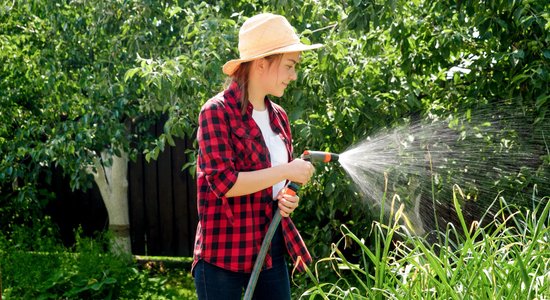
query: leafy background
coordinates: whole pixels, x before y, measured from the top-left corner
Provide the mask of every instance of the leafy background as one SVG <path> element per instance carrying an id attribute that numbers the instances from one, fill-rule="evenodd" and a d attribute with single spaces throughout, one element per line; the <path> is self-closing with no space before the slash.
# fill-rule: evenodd
<path id="1" fill-rule="evenodd" d="M 237 56 L 237 31 L 247 17 L 262 11 L 284 14 L 301 35 L 303 42 L 324 43 L 325 48 L 303 54 L 299 78 L 278 101 L 287 111 L 291 119 L 297 156 L 303 149 L 325 150 L 339 153 L 384 128 L 420 120 L 471 117 L 482 110 L 492 115 L 513 112 L 513 117 L 505 120 L 511 124 L 519 120 L 532 128 L 524 139 L 532 143 L 540 158 L 529 171 L 510 179 L 509 193 L 531 190 L 538 182 L 541 195 L 549 195 L 539 180 L 547 177 L 550 154 L 540 135 L 550 136 L 547 113 L 550 106 L 550 4 L 542 0 L 510 1 L 403 1 L 272 0 L 256 1 L 150 1 L 143 0 L 35 1 L 13 0 L 0 3 L 0 223 L 3 229 L 18 223 L 31 222 L 41 215 L 41 209 L 53 195 L 35 185 L 40 178 L 50 179 L 53 165 L 70 178 L 74 189 L 89 188 L 93 182 L 83 169 L 91 162 L 91 152 L 119 147 L 128 151 L 133 159 L 140 151 L 152 160 L 177 137 L 194 135 L 198 111 L 202 103 L 222 89 L 226 79 L 220 71 L 224 62 Z M 346 223 L 355 233 L 368 230 L 375 213 L 354 189 L 342 170 L 334 165 L 319 166 L 315 180 L 303 189 L 300 211 L 294 217 L 314 256 L 318 259 L 329 254 L 331 244 L 340 238 L 339 226 Z M 147 129 L 163 116 L 167 119 L 162 136 L 151 136 Z M 495 188 L 490 200 L 501 190 Z M 194 150 L 185 154 L 194 157 Z"/>

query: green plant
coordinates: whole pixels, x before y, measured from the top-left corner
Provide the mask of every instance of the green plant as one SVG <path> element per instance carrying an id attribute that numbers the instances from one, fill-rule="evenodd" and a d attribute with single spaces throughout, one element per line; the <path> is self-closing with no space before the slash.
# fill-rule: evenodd
<path id="1" fill-rule="evenodd" d="M 48 226 L 46 221 L 42 226 L 47 229 L 33 228 L 17 228 L 9 238 L 0 233 L 0 265 L 2 269 L 4 299 L 58 299 L 62 298 L 75 299 L 191 299 L 195 297 L 190 274 L 187 268 L 181 269 L 149 268 L 140 266 L 132 257 L 110 252 L 110 235 L 101 235 L 94 238 L 84 238 L 76 231 L 76 246 L 69 249 L 64 247 L 56 238 L 53 230 L 47 231 Z"/>
<path id="2" fill-rule="evenodd" d="M 302 294 L 302 298 L 312 299 L 318 296 L 324 299 L 332 298 L 353 299 L 469 299 L 521 299 L 546 298 L 550 293 L 550 248 L 547 242 L 550 237 L 550 201 L 547 197 L 540 200 L 539 205 L 532 211 L 507 204 L 503 198 L 499 199 L 502 207 L 490 226 L 482 227 L 477 223 L 467 224 L 462 213 L 460 201 L 464 195 L 459 187 L 455 186 L 453 200 L 460 223 L 458 228 L 449 223 L 442 238 L 444 244 L 430 244 L 422 237 L 408 235 L 406 229 L 400 224 L 402 206 L 394 212 L 388 224 L 374 223 L 370 237 L 375 239 L 374 251 L 365 245 L 365 238 L 352 233 L 346 226 L 342 226 L 343 239 L 333 245 L 331 256 L 319 261 L 316 267 L 323 264 L 330 264 L 334 272 L 338 274 L 338 280 L 331 282 L 319 282 L 316 276 L 312 278 L 314 284 Z M 351 242 L 358 244 L 361 250 L 361 260 L 357 263 L 351 263 L 342 253 L 341 248 Z M 399 236 L 397 240 L 392 237 Z"/>

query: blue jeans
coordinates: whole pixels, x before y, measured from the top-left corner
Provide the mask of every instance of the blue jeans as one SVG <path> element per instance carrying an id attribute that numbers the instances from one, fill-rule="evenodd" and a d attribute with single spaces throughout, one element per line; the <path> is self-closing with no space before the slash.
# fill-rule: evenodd
<path id="1" fill-rule="evenodd" d="M 215 300 L 220 299 L 237 300 L 241 300 L 248 284 L 250 273 L 244 273 L 234 272 L 220 268 L 201 259 L 194 268 L 194 277 L 196 290 L 199 300 Z M 254 292 L 253 299 L 263 299 L 290 300 L 290 281 L 287 266 L 282 248 L 284 244 L 282 240 L 282 234 L 279 227 L 272 242 L 273 263 L 273 267 L 260 273 Z"/>

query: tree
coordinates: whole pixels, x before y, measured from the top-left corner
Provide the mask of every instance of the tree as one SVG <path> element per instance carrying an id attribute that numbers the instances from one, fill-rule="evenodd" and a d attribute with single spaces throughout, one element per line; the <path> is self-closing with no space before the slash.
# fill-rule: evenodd
<path id="1" fill-rule="evenodd" d="M 49 177 L 52 165 L 58 167 L 71 179 L 71 186 L 76 189 L 89 187 L 95 181 L 99 188 L 108 211 L 110 228 L 117 233 L 116 241 L 125 253 L 130 251 L 127 191 L 127 164 L 137 153 L 160 142 L 164 146 L 164 135 L 158 138 L 148 135 L 147 130 L 173 103 L 173 99 L 160 99 L 153 103 L 139 97 L 139 86 L 132 82 L 124 82 L 124 74 L 140 55 L 160 54 L 169 50 L 175 34 L 162 21 L 170 18 L 172 11 L 164 10 L 165 3 L 148 4 L 136 2 L 122 3 L 118 1 L 53 2 L 49 1 L 13 1 L 12 6 L 4 5 L 0 13 L 1 51 L 0 58 L 2 62 L 0 94 L 0 149 L 2 153 L 0 175 L 4 194 L 10 189 L 18 197 L 12 201 L 27 202 L 26 206 L 36 205 L 39 197 L 34 194 L 39 176 Z M 167 126 L 168 137 L 171 141 L 171 132 Z"/>

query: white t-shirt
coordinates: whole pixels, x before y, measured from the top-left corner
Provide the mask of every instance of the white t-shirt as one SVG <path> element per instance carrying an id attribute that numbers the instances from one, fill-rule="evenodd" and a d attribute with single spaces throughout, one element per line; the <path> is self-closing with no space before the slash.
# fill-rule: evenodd
<path id="1" fill-rule="evenodd" d="M 284 143 L 280 136 L 275 133 L 272 129 L 270 125 L 269 112 L 266 108 L 264 111 L 253 110 L 252 117 L 259 127 L 262 133 L 262 135 L 267 146 L 270 155 L 271 165 L 274 166 L 280 165 L 288 162 L 288 156 L 285 144 Z M 285 181 L 281 181 L 273 186 L 273 198 L 275 198 L 279 191 L 284 187 Z"/>

